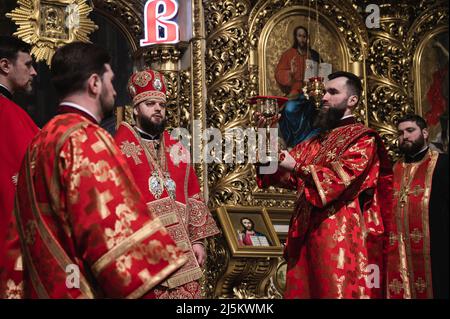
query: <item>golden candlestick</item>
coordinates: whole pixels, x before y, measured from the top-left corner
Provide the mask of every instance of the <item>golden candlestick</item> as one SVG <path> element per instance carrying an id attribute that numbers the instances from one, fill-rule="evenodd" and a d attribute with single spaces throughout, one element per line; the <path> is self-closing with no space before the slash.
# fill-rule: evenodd
<path id="1" fill-rule="evenodd" d="M 270 162 L 271 161 L 278 160 L 278 155 L 276 154 L 271 154 L 271 150 L 270 139 L 270 130 L 275 118 L 276 118 L 285 102 L 289 99 L 285 97 L 275 96 L 257 96 L 250 98 L 250 104 L 257 104 L 257 110 L 265 119 L 265 128 L 266 154 L 270 154 L 272 155 L 268 156 Z M 277 145 L 278 151 L 281 149 Z"/>
<path id="2" fill-rule="evenodd" d="M 321 106 L 321 103 L 322 99 L 325 94 L 325 90 L 324 79 L 323 77 L 311 77 L 306 85 L 303 89 L 305 96 L 307 99 L 311 99 L 314 103 L 315 106 L 318 110 Z"/>

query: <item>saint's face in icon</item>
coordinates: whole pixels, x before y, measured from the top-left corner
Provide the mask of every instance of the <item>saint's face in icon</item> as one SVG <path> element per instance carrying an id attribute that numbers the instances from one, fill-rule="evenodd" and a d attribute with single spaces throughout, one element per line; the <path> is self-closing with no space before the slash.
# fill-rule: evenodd
<path id="1" fill-rule="evenodd" d="M 301 27 L 297 27 L 294 32 L 294 47 L 299 49 L 304 50 L 307 48 L 308 36 L 307 31 L 305 28 Z"/>
<path id="2" fill-rule="evenodd" d="M 241 221 L 242 226 L 243 226 L 246 231 L 251 231 L 255 228 L 254 227 L 253 221 L 248 218 L 242 218 Z"/>

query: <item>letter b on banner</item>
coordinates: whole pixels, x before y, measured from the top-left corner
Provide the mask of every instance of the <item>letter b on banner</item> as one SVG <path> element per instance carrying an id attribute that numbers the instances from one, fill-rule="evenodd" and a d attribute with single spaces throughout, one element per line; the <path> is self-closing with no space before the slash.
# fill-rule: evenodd
<path id="1" fill-rule="evenodd" d="M 145 35 L 145 39 L 140 40 L 140 46 L 146 46 L 154 44 L 169 43 L 175 43 L 179 42 L 179 27 L 177 23 L 171 20 L 178 14 L 178 3 L 174 0 L 150 0 L 146 2 L 144 11 Z"/>

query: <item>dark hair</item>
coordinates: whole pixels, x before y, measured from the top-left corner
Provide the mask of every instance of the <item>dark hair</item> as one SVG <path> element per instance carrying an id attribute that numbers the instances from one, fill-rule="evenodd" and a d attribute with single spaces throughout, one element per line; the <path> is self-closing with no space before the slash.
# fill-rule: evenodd
<path id="1" fill-rule="evenodd" d="M 305 27 L 301 26 L 298 26 L 294 29 L 293 34 L 293 38 L 294 40 L 292 48 L 296 48 L 298 47 L 297 32 L 297 31 L 301 29 L 305 31 L 307 39 L 308 37 L 308 31 Z"/>
<path id="2" fill-rule="evenodd" d="M 60 98 L 62 98 L 70 94 L 81 90 L 85 87 L 86 81 L 92 74 L 97 74 L 102 77 L 106 71 L 105 64 L 110 63 L 111 58 L 105 49 L 97 45 L 88 43 L 78 42 L 73 42 L 62 47 L 57 50 L 52 59 L 51 68 L 51 80 Z"/>
<path id="3" fill-rule="evenodd" d="M 409 121 L 414 122 L 415 122 L 420 129 L 422 130 L 426 128 L 427 128 L 427 124 L 425 120 L 420 116 L 416 114 L 411 114 L 411 113 L 405 115 L 399 119 L 398 119 L 397 123 L 397 127 L 400 123 Z"/>
<path id="4" fill-rule="evenodd" d="M 17 59 L 17 56 L 19 52 L 30 53 L 31 49 L 31 46 L 23 41 L 15 37 L 11 36 L 0 36 L 0 59 L 5 58 L 13 62 Z"/>
<path id="5" fill-rule="evenodd" d="M 358 98 L 358 102 L 359 102 L 361 98 L 362 86 L 361 81 L 358 76 L 352 73 L 343 71 L 337 71 L 333 73 L 332 73 L 328 76 L 328 80 L 332 80 L 336 78 L 343 77 L 347 78 L 346 85 L 352 95 L 356 95 Z"/>

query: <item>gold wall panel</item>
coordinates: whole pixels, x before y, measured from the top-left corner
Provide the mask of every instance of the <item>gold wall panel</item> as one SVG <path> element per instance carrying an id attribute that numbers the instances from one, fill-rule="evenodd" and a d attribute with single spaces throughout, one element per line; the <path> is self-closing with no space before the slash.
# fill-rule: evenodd
<path id="1" fill-rule="evenodd" d="M 396 134 L 396 120 L 407 113 L 421 113 L 420 102 L 415 97 L 418 89 L 416 85 L 422 81 L 414 70 L 418 57 L 417 53 L 420 48 L 420 44 L 436 30 L 441 30 L 444 26 L 448 28 L 448 1 L 423 1 L 416 3 L 405 1 L 397 1 L 392 4 L 387 3 L 380 5 L 381 13 L 381 28 L 369 31 L 370 40 L 369 49 L 368 67 L 369 73 L 368 86 L 369 126 L 378 130 L 384 141 L 392 158 L 397 159 L 399 155 L 397 147 Z"/>

